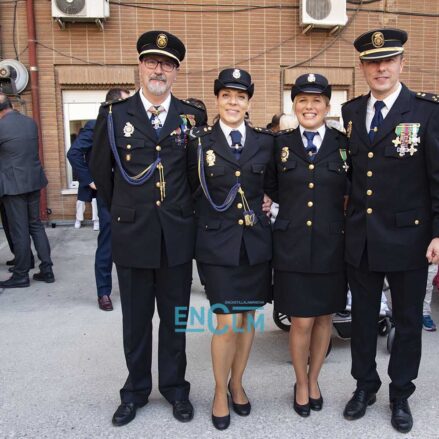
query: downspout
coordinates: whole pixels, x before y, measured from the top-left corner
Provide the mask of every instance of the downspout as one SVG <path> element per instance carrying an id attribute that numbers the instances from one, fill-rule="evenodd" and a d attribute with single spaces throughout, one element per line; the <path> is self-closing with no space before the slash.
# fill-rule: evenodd
<path id="1" fill-rule="evenodd" d="M 38 128 L 38 145 L 40 162 L 44 168 L 44 163 L 42 137 L 41 122 L 40 106 L 38 66 L 37 60 L 36 45 L 35 17 L 34 12 L 34 4 L 33 0 L 26 0 L 26 15 L 27 19 L 28 41 L 29 59 L 30 71 L 31 89 L 32 103 L 32 114 Z M 41 219 L 46 221 L 48 219 L 47 202 L 47 195 L 46 188 L 42 188 L 40 192 L 40 213 Z"/>

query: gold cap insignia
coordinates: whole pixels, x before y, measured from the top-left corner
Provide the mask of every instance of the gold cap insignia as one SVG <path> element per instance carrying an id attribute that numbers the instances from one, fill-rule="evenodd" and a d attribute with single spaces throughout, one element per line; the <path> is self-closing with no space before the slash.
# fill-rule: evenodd
<path id="1" fill-rule="evenodd" d="M 372 36 L 372 43 L 374 47 L 379 48 L 383 46 L 385 42 L 384 36 L 382 32 L 374 32 Z"/>
<path id="2" fill-rule="evenodd" d="M 316 81 L 316 78 L 314 74 L 309 74 L 307 78 L 307 81 L 310 83 L 312 83 Z"/>
<path id="3" fill-rule="evenodd" d="M 213 150 L 209 150 L 207 151 L 206 152 L 206 161 L 208 166 L 215 166 L 216 156 Z"/>
<path id="4" fill-rule="evenodd" d="M 232 72 L 232 76 L 236 79 L 239 79 L 241 77 L 241 73 L 239 69 L 234 69 L 233 74 Z"/>
<path id="5" fill-rule="evenodd" d="M 168 42 L 168 38 L 167 35 L 163 34 L 159 34 L 157 37 L 156 42 L 157 47 L 158 47 L 162 49 L 166 47 Z"/>
<path id="6" fill-rule="evenodd" d="M 284 164 L 288 159 L 289 155 L 289 149 L 286 145 L 285 147 L 282 147 L 281 154 L 281 160 Z"/>
<path id="7" fill-rule="evenodd" d="M 123 130 L 125 138 L 126 137 L 131 137 L 131 136 L 134 132 L 134 128 L 132 124 L 129 122 L 127 122 L 124 127 Z"/>

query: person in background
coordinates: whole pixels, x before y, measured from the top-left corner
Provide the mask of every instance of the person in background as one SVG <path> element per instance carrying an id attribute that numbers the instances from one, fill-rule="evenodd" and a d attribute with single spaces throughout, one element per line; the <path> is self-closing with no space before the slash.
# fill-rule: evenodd
<path id="1" fill-rule="evenodd" d="M 434 264 L 429 265 L 428 274 L 427 280 L 426 293 L 423 304 L 423 328 L 425 331 L 432 332 L 436 331 L 436 325 L 431 316 L 431 305 L 433 289 L 435 288 L 434 279 L 438 271 L 438 267 Z"/>
<path id="2" fill-rule="evenodd" d="M 89 161 L 93 143 L 93 135 L 96 121 L 90 119 L 80 131 L 68 152 L 67 157 L 79 181 L 78 198 L 81 191 L 81 198 L 85 196 L 90 197 L 95 196 L 97 208 L 98 224 L 94 229 L 99 231 L 95 256 L 95 263 L 94 267 L 98 300 L 98 307 L 104 311 L 113 311 L 113 305 L 111 300 L 112 284 L 112 269 L 111 232 L 111 217 L 107 206 L 103 198 L 99 196 L 89 168 Z M 106 102 L 120 101 L 130 96 L 129 90 L 120 88 L 111 88 L 106 95 Z"/>

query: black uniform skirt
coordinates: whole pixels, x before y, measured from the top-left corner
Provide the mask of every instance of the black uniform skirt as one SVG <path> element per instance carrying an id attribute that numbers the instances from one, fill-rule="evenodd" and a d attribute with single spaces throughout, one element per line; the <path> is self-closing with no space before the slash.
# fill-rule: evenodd
<path id="1" fill-rule="evenodd" d="M 347 285 L 346 276 L 344 271 L 332 273 L 305 273 L 291 272 L 274 270 L 274 310 L 288 316 L 301 317 L 313 317 L 330 314 L 343 311 L 345 309 L 347 296 Z"/>
<path id="2" fill-rule="evenodd" d="M 213 313 L 220 314 L 232 314 L 241 313 L 264 306 L 267 302 L 271 302 L 272 295 L 271 276 L 271 266 L 270 262 L 266 262 L 254 265 L 250 265 L 244 247 L 241 250 L 239 266 L 226 266 L 198 263 L 198 267 L 200 275 L 203 279 L 206 292 Z"/>

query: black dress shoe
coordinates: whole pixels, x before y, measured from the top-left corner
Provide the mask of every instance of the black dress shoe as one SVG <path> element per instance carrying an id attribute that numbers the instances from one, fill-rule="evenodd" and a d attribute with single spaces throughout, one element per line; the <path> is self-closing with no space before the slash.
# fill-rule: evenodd
<path id="1" fill-rule="evenodd" d="M 251 410 L 251 405 L 249 399 L 247 403 L 243 404 L 238 404 L 233 401 L 233 396 L 231 391 L 230 382 L 230 380 L 228 384 L 228 389 L 232 402 L 232 406 L 235 413 L 241 416 L 247 416 L 250 414 Z"/>
<path id="2" fill-rule="evenodd" d="M 212 414 L 211 416 L 214 427 L 219 430 L 224 430 L 228 428 L 230 424 L 230 411 L 228 415 L 222 417 L 218 417 L 213 414 L 213 406 L 212 408 Z M 229 397 L 227 394 L 227 401 L 229 405 Z"/>
<path id="3" fill-rule="evenodd" d="M 402 433 L 408 433 L 412 428 L 413 424 L 413 420 L 408 401 L 407 399 L 400 399 L 392 401 L 390 405 L 392 410 L 391 424 L 396 430 Z"/>
<path id="4" fill-rule="evenodd" d="M 368 406 L 370 406 L 376 402 L 376 393 L 368 392 L 365 390 L 360 389 L 356 389 L 352 398 L 348 402 L 344 410 L 343 415 L 345 419 L 350 420 L 356 420 L 364 416 L 365 413 Z"/>
<path id="5" fill-rule="evenodd" d="M 26 275 L 17 275 L 16 273 L 12 273 L 14 274 L 8 279 L 0 282 L 0 288 L 20 288 L 29 287 L 30 285 L 29 277 L 26 273 Z"/>
<path id="6" fill-rule="evenodd" d="M 7 266 L 11 266 L 15 265 L 15 258 L 12 259 L 7 261 L 6 260 L 6 264 Z"/>
<path id="7" fill-rule="evenodd" d="M 33 279 L 39 281 L 43 281 L 47 283 L 51 283 L 55 282 L 55 278 L 52 270 L 48 271 L 46 271 L 44 272 L 40 271 L 39 273 L 35 273 L 33 276 Z"/>
<path id="8" fill-rule="evenodd" d="M 318 388 L 319 386 L 320 397 L 316 399 L 314 398 L 309 397 L 309 401 L 310 407 L 311 410 L 318 411 L 322 410 L 323 402 L 323 398 L 320 389 L 319 385 Z"/>
<path id="9" fill-rule="evenodd" d="M 129 403 L 123 402 L 120 404 L 113 416 L 112 420 L 113 426 L 123 426 L 127 424 L 132 421 L 135 417 L 137 408 L 143 407 L 148 401 L 142 404 L 138 404 L 130 402 Z"/>
<path id="10" fill-rule="evenodd" d="M 194 415 L 194 410 L 192 405 L 190 401 L 188 400 L 184 400 L 180 401 L 175 401 L 172 403 L 173 407 L 173 415 L 178 421 L 183 422 L 188 422 L 192 420 Z"/>
<path id="11" fill-rule="evenodd" d="M 298 415 L 299 415 L 302 417 L 308 417 L 310 414 L 310 403 L 304 404 L 302 405 L 297 403 L 296 398 L 296 383 L 294 386 L 294 409 Z"/>

